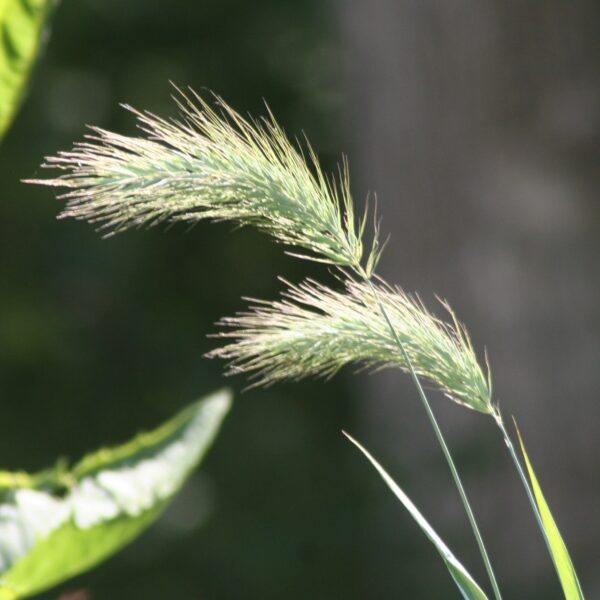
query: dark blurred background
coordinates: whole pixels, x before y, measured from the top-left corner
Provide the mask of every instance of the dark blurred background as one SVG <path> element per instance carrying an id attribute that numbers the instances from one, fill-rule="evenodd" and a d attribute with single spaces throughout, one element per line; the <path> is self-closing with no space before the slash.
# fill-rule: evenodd
<path id="1" fill-rule="evenodd" d="M 54 220 L 61 206 L 50 191 L 21 184 L 19 179 L 44 175 L 38 167 L 44 156 L 69 147 L 91 123 L 133 135 L 135 123 L 117 104 L 122 101 L 165 115 L 174 114 L 168 81 L 216 91 L 241 112 L 262 113 L 265 99 L 290 135 L 306 133 L 330 170 L 343 152 L 348 153 L 358 205 L 371 190 L 378 193 L 384 232 L 393 234 L 382 264 L 382 274 L 435 306 L 434 292 L 446 297 L 468 325 L 478 349 L 488 348 L 497 396 L 506 414 L 517 415 L 541 480 L 590 598 L 600 596 L 600 577 L 597 571 L 600 492 L 599 413 L 600 369 L 600 221 L 598 161 L 600 154 L 600 7 L 596 1 L 404 0 L 257 0 L 64 0 L 56 15 L 51 38 L 19 117 L 0 150 L 0 393 L 3 417 L 0 457 L 2 468 L 41 469 L 63 454 L 74 460 L 99 445 L 116 443 L 166 418 L 186 403 L 224 385 L 221 364 L 201 358 L 216 342 L 207 338 L 218 318 L 244 308 L 241 295 L 274 298 L 282 288 L 275 278 L 328 277 L 326 270 L 287 258 L 270 241 L 250 230 L 233 232 L 226 224 L 130 232 L 105 241 L 87 224 Z M 474 544 L 439 451 L 411 386 L 400 373 L 355 377 L 350 369 L 333 380 L 284 385 L 241 394 L 207 462 L 160 521 L 128 549 L 100 567 L 42 597 L 50 599 L 70 590 L 87 589 L 95 599 L 279 599 L 452 598 L 459 597 L 438 556 L 394 498 L 340 433 L 342 427 L 357 435 L 386 465 L 482 584 L 487 583 Z M 498 435 L 490 421 L 432 394 L 432 401 L 455 452 L 507 598 L 561 598 L 551 565 Z M 245 382 L 239 379 L 226 382 L 240 392 Z"/>

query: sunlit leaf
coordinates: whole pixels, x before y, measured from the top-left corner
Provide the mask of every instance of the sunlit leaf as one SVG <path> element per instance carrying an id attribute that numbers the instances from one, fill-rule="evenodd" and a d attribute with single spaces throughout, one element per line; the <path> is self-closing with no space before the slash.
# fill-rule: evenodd
<path id="1" fill-rule="evenodd" d="M 0 0 L 0 140 L 9 127 L 20 104 L 29 76 L 38 53 L 45 33 L 48 19 L 58 0 Z"/>
<path id="2" fill-rule="evenodd" d="M 86 457 L 71 470 L 60 464 L 52 470 L 35 475 L 0 472 L 0 600 L 24 597 L 42 591 L 99 563 L 136 537 L 160 514 L 210 447 L 231 404 L 230 392 L 222 391 L 195 403 L 152 432 L 142 434 L 122 446 L 98 451 Z"/>
<path id="3" fill-rule="evenodd" d="M 488 600 L 486 595 L 465 568 L 458 560 L 408 497 L 378 462 L 362 445 L 344 431 L 345 436 L 362 452 L 375 468 L 389 488 L 402 503 L 427 537 L 434 545 L 443 559 L 450 574 L 454 580 L 465 600 Z"/>
<path id="4" fill-rule="evenodd" d="M 584 596 L 571 559 L 566 546 L 546 501 L 530 461 L 518 428 L 517 435 L 528 472 L 536 502 L 543 525 L 549 547 L 565 596 L 566 600 L 583 600 Z"/>

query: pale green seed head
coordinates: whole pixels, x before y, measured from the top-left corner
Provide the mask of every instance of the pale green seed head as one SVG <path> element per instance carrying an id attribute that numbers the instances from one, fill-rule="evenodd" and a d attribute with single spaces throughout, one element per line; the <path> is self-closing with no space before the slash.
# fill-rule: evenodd
<path id="1" fill-rule="evenodd" d="M 181 113 L 177 119 L 165 120 L 149 113 L 136 111 L 128 107 L 137 117 L 143 137 L 130 137 L 95 128 L 84 142 L 76 144 L 72 150 L 47 159 L 43 166 L 64 171 L 59 177 L 32 182 L 69 189 L 60 197 L 67 201 L 62 215 L 98 224 L 110 234 L 130 228 L 174 221 L 194 222 L 204 219 L 233 221 L 241 225 L 251 225 L 271 235 L 278 241 L 300 251 L 302 257 L 353 269 L 359 268 L 363 254 L 362 235 L 365 223 L 356 224 L 350 190 L 347 165 L 344 160 L 337 179 L 325 177 L 316 156 L 307 143 L 303 151 L 290 142 L 271 114 L 258 121 L 247 121 L 217 97 L 217 111 L 192 91 L 189 97 L 179 91 L 176 100 Z M 366 263 L 371 270 L 379 254 L 376 240 Z"/>
<path id="2" fill-rule="evenodd" d="M 382 284 L 376 288 L 377 298 L 367 283 L 349 282 L 345 291 L 340 292 L 310 281 L 290 288 L 281 301 L 256 303 L 250 311 L 220 322 L 233 330 L 220 335 L 235 340 L 208 355 L 230 361 L 229 373 L 252 373 L 257 386 L 285 379 L 297 380 L 309 376 L 332 376 L 345 364 L 356 363 L 372 368 L 398 367 L 406 371 L 408 366 L 378 306 L 381 302 L 417 374 L 433 383 L 454 401 L 483 413 L 492 413 L 490 380 L 480 366 L 464 327 L 452 317 L 452 323 L 443 322 L 426 310 L 421 301 Z"/>

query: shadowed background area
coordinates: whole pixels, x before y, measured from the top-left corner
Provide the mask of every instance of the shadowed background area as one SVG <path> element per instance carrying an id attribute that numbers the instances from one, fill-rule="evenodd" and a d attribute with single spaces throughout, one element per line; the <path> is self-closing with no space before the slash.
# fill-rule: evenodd
<path id="1" fill-rule="evenodd" d="M 168 81 L 217 92 L 242 113 L 262 114 L 264 98 L 290 136 L 307 135 L 330 170 L 342 151 L 348 153 L 358 205 L 372 189 L 378 193 L 384 233 L 393 234 L 382 263 L 382 273 L 435 308 L 434 292 L 448 299 L 471 330 L 478 350 L 487 347 L 493 368 L 496 394 L 506 413 L 518 416 L 532 457 L 589 597 L 600 594 L 600 580 L 596 569 L 600 459 L 597 394 L 600 389 L 599 188 L 600 127 L 599 8 L 592 0 L 565 2 L 351 0 L 309 1 L 64 0 L 54 19 L 52 37 L 32 83 L 30 94 L 0 151 L 0 392 L 3 410 L 0 467 L 39 470 L 63 454 L 74 460 L 100 445 L 119 442 L 167 417 L 186 403 L 223 385 L 222 364 L 201 358 L 217 342 L 206 338 L 218 318 L 244 308 L 241 295 L 271 298 L 279 293 L 278 273 L 295 282 L 307 275 L 328 278 L 326 269 L 289 259 L 263 235 L 221 224 L 130 232 L 105 241 L 87 224 L 54 220 L 61 207 L 51 191 L 20 184 L 19 179 L 41 175 L 41 159 L 81 138 L 88 123 L 134 135 L 133 118 L 117 106 L 120 101 L 164 115 L 174 114 Z M 434 550 L 340 432 L 343 427 L 359 437 L 391 471 L 481 583 L 486 577 L 441 457 L 407 378 L 395 372 L 356 378 L 349 369 L 331 381 L 281 385 L 240 395 L 208 460 L 163 518 L 124 553 L 43 597 L 132 599 L 341 598 L 444 598 L 458 595 Z M 553 571 L 493 423 L 432 394 L 433 402 L 462 471 L 506 597 L 560 598 Z M 241 378 L 229 382 L 239 393 L 245 384 Z"/>

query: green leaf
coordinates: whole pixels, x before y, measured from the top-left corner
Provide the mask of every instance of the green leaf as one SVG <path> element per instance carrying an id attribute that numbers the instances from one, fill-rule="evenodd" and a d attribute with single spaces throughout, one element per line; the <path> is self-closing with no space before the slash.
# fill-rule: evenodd
<path id="1" fill-rule="evenodd" d="M 0 141 L 10 125 L 19 106 L 26 87 L 27 81 L 40 48 L 46 28 L 46 24 L 53 9 L 57 5 L 57 0 L 0 0 Z"/>
<path id="2" fill-rule="evenodd" d="M 226 391 L 221 391 L 195 403 L 152 432 L 142 434 L 122 446 L 98 451 L 86 457 L 70 471 L 62 463 L 50 470 L 36 475 L 0 472 L 0 600 L 25 597 L 40 592 L 82 572 L 104 560 L 140 534 L 163 510 L 210 447 L 231 404 L 231 394 Z"/>
<path id="3" fill-rule="evenodd" d="M 465 600 L 488 600 L 486 595 L 463 566 L 457 559 L 409 498 L 371 454 L 358 442 L 347 433 L 343 432 L 346 437 L 360 450 L 376 469 L 389 488 L 402 503 L 427 537 L 434 545 L 443 559 L 450 574 L 454 580 Z"/>
<path id="4" fill-rule="evenodd" d="M 543 494 L 527 453 L 520 433 L 517 426 L 516 431 L 533 490 L 540 517 L 544 528 L 547 541 L 563 590 L 566 600 L 583 600 L 583 593 L 569 553 Z"/>

